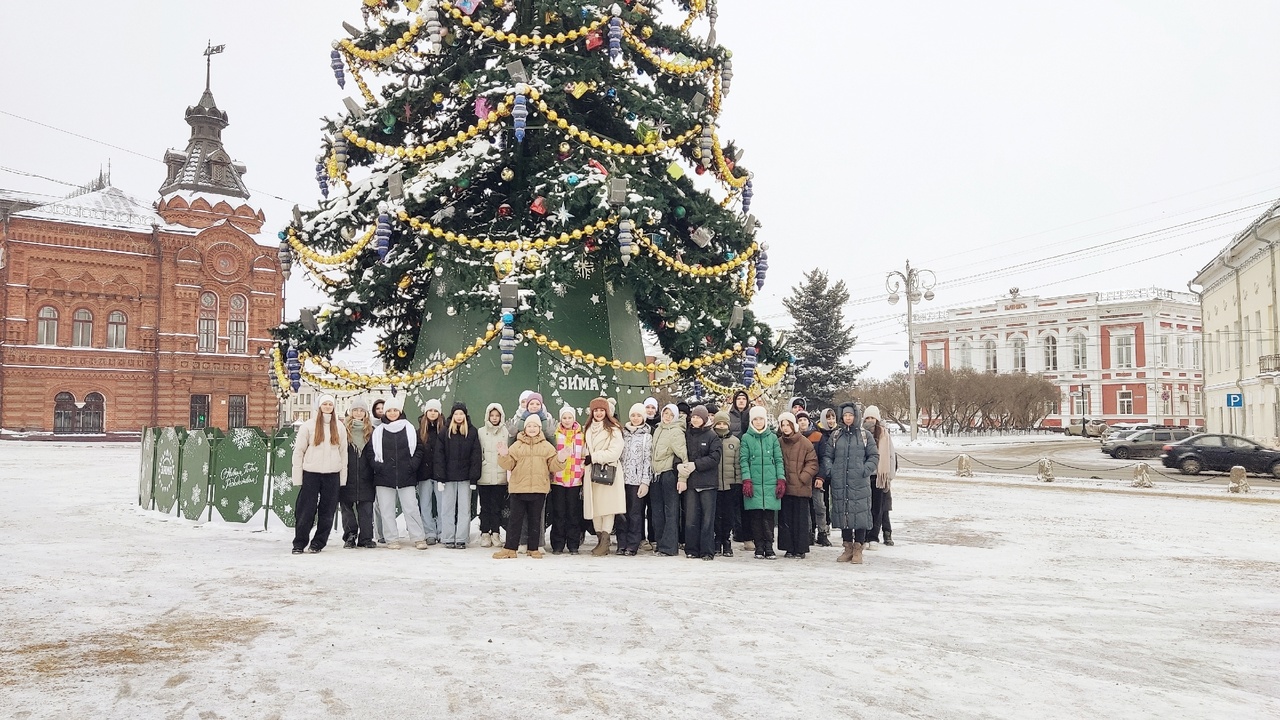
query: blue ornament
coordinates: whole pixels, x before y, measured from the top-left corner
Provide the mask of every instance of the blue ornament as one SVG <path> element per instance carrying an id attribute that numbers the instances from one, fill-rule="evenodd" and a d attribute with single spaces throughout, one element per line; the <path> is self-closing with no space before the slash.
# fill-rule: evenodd
<path id="1" fill-rule="evenodd" d="M 524 142 L 528 113 L 526 97 L 522 94 L 517 94 L 514 99 L 515 104 L 511 112 L 516 137 L 518 142 Z"/>
<path id="2" fill-rule="evenodd" d="M 299 355 L 296 348 L 290 346 L 286 353 L 286 367 L 289 380 L 293 391 L 298 392 L 300 385 L 300 368 Z"/>
<path id="3" fill-rule="evenodd" d="M 319 161 L 316 166 L 316 179 L 320 188 L 321 193 L 324 198 L 328 198 L 329 190 L 327 172 L 323 163 Z"/>
<path id="4" fill-rule="evenodd" d="M 513 323 L 514 318 L 512 313 L 507 312 L 502 315 L 502 322 L 505 324 L 509 324 Z"/>
<path id="5" fill-rule="evenodd" d="M 340 52 L 336 49 L 331 52 L 331 66 L 334 72 L 335 78 L 340 88 L 345 88 L 344 64 Z"/>
<path id="6" fill-rule="evenodd" d="M 744 214 L 749 212 L 751 203 L 753 196 L 753 188 L 752 181 L 748 179 L 742 191 L 742 210 Z"/>
<path id="7" fill-rule="evenodd" d="M 574 174 L 570 174 L 566 176 L 565 181 L 570 187 L 575 187 L 580 181 L 579 175 Z"/>
<path id="8" fill-rule="evenodd" d="M 621 52 L 622 28 L 621 10 L 619 6 L 615 4 L 612 8 L 613 17 L 609 21 L 608 39 L 609 43 L 609 52 L 611 59 L 617 60 Z"/>
<path id="9" fill-rule="evenodd" d="M 390 248 L 390 241 L 392 233 L 389 214 L 383 213 L 378 216 L 378 221 L 377 228 L 375 232 L 375 248 L 380 260 L 385 260 Z"/>

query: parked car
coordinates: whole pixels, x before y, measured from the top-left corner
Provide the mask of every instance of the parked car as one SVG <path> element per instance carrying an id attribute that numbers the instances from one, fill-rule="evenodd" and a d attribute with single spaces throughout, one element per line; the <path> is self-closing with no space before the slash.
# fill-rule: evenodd
<path id="1" fill-rule="evenodd" d="M 1199 434 L 1181 442 L 1164 446 L 1161 458 L 1164 467 L 1177 468 L 1185 475 L 1195 475 L 1203 471 L 1229 472 L 1231 467 L 1238 465 L 1243 466 L 1249 473 L 1270 475 L 1280 479 L 1280 451 L 1273 450 L 1243 437 L 1225 434 Z"/>
<path id="2" fill-rule="evenodd" d="M 1165 426 L 1154 423 L 1121 422 L 1110 425 L 1106 432 L 1108 437 L 1112 434 L 1119 433 L 1131 434 L 1135 431 L 1160 428 Z"/>
<path id="3" fill-rule="evenodd" d="M 1128 433 L 1114 433 L 1102 441 L 1101 450 L 1116 459 L 1123 459 L 1143 457 L 1154 457 L 1159 456 L 1165 446 L 1192 437 L 1193 431 L 1189 428 L 1157 428 L 1139 430 Z"/>
<path id="4" fill-rule="evenodd" d="M 1089 420 L 1082 433 L 1081 421 L 1077 420 L 1073 420 L 1069 422 L 1065 429 L 1065 434 L 1072 436 L 1097 437 L 1102 437 L 1105 433 L 1108 427 L 1106 423 L 1100 420 Z"/>

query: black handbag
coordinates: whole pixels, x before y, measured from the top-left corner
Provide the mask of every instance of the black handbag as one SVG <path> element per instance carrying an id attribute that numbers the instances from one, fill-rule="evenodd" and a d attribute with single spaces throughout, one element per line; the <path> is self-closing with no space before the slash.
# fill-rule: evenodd
<path id="1" fill-rule="evenodd" d="M 597 484 L 611 486 L 615 483 L 617 467 L 613 465 L 591 464 L 591 482 Z"/>

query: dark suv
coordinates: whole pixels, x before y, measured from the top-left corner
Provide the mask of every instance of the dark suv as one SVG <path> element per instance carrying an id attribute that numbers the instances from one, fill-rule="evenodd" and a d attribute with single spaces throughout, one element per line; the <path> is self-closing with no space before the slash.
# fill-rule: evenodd
<path id="1" fill-rule="evenodd" d="M 1202 471 L 1228 472 L 1232 466 L 1239 465 L 1244 467 L 1248 473 L 1266 474 L 1280 479 L 1280 453 L 1243 437 L 1223 434 L 1201 434 L 1175 444 L 1165 445 L 1161 463 L 1166 467 L 1179 469 L 1183 474 L 1194 475 Z"/>
<path id="2" fill-rule="evenodd" d="M 1190 428 L 1156 428 L 1114 434 L 1102 442 L 1101 451 L 1117 459 L 1123 459 L 1143 457 L 1155 457 L 1161 454 L 1162 449 L 1169 444 L 1182 441 L 1192 436 L 1193 432 Z"/>

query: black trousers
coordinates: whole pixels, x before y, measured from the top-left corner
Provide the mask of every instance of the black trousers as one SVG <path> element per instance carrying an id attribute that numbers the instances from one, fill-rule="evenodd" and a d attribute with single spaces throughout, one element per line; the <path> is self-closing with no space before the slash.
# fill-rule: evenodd
<path id="1" fill-rule="evenodd" d="M 882 529 L 887 535 L 893 531 L 890 520 L 891 499 L 890 490 L 876 488 L 873 477 L 872 486 L 871 508 L 873 527 L 869 532 L 868 541 L 879 542 L 880 533 Z"/>
<path id="2" fill-rule="evenodd" d="M 550 521 L 551 525 L 550 540 L 552 550 L 558 552 L 566 549 L 575 550 L 579 548 L 582 537 L 583 503 L 583 487 L 568 487 L 552 484 L 550 492 Z M 531 536 L 529 540 L 532 549 L 534 540 Z"/>
<path id="3" fill-rule="evenodd" d="M 846 542 L 866 543 L 870 531 L 863 529 L 852 530 L 850 529 L 841 529 L 843 543 Z"/>
<path id="4" fill-rule="evenodd" d="M 533 551 L 538 549 L 542 538 L 542 517 L 547 495 L 539 493 L 514 493 L 509 495 L 510 514 L 506 530 L 507 536 L 504 548 L 510 550 L 516 551 L 527 528 L 528 550 Z"/>
<path id="5" fill-rule="evenodd" d="M 615 521 L 619 550 L 638 551 L 645 534 L 645 524 L 644 511 L 648 495 L 644 498 L 638 497 L 639 485 L 625 485 L 627 513 L 616 517 Z"/>
<path id="6" fill-rule="evenodd" d="M 689 487 L 684 494 L 685 554 L 696 557 L 715 554 L 714 538 L 718 490 L 713 488 L 699 492 Z"/>
<path id="7" fill-rule="evenodd" d="M 502 514 L 507 505 L 508 491 L 506 485 L 478 485 L 480 530 L 482 534 L 499 532 L 502 527 Z"/>
<path id="8" fill-rule="evenodd" d="M 755 544 L 757 554 L 766 554 L 773 551 L 773 541 L 776 524 L 775 512 L 771 510 L 744 510 L 743 526 L 750 530 L 751 537 Z"/>
<path id="9" fill-rule="evenodd" d="M 644 499 L 643 497 L 645 521 L 645 539 L 656 545 L 657 537 L 654 520 L 653 507 L 652 502 L 654 497 L 652 493 L 648 493 Z"/>
<path id="10" fill-rule="evenodd" d="M 742 533 L 741 527 L 743 507 L 742 485 L 732 485 L 729 490 L 717 491 L 715 542 L 719 545 L 732 541 L 735 531 L 737 540 L 741 542 L 745 539 Z"/>
<path id="11" fill-rule="evenodd" d="M 677 472 L 673 470 L 660 473 L 650 485 L 651 507 L 653 514 L 656 537 L 656 551 L 673 556 L 678 553 L 679 519 L 679 495 L 677 491 Z"/>
<path id="12" fill-rule="evenodd" d="M 782 506 L 779 517 L 778 548 L 786 552 L 805 554 L 809 552 L 812 535 L 810 523 L 810 514 L 812 506 L 812 498 L 787 495 L 782 498 Z"/>
<path id="13" fill-rule="evenodd" d="M 316 550 L 321 550 L 327 545 L 328 537 L 333 527 L 338 504 L 340 487 L 340 473 L 314 473 L 302 471 L 302 484 L 297 501 L 294 548 L 303 549 L 309 545 Z M 313 526 L 315 530 L 314 538 L 310 536 Z"/>
<path id="14" fill-rule="evenodd" d="M 373 501 L 348 501 L 344 500 L 340 504 L 344 541 L 354 541 L 358 543 L 372 540 L 373 528 Z"/>

